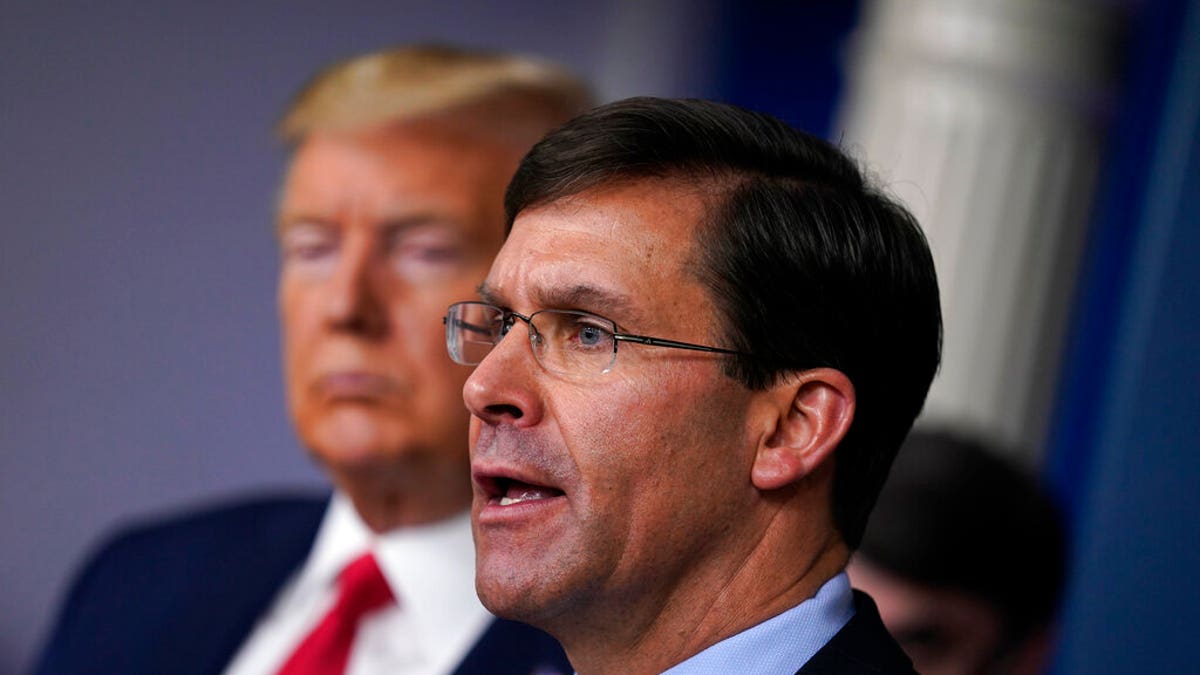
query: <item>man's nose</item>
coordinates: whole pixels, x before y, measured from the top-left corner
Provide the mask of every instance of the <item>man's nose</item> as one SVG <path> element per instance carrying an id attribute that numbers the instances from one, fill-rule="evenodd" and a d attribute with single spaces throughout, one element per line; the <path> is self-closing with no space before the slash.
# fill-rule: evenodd
<path id="1" fill-rule="evenodd" d="M 477 366 L 464 384 L 463 395 L 468 410 L 486 424 L 495 425 L 507 424 L 520 427 L 534 426 L 541 420 L 543 409 L 539 385 L 543 372 L 532 351 L 528 332 L 531 328 L 519 319 Z"/>
<path id="2" fill-rule="evenodd" d="M 379 277 L 377 256 L 368 242 L 348 241 L 341 252 L 336 269 L 329 281 L 325 301 L 326 320 L 334 330 L 352 332 L 368 336 L 379 336 L 385 334 L 388 328 L 386 301 Z"/>

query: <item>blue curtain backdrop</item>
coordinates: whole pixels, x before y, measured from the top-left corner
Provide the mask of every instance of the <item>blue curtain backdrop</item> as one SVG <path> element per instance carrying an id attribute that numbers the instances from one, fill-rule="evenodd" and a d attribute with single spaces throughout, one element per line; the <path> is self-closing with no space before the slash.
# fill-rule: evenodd
<path id="1" fill-rule="evenodd" d="M 808 132 L 828 138 L 831 133 L 836 104 L 842 91 L 844 71 L 842 60 L 845 42 L 858 18 L 859 2 L 776 2 L 757 0 L 746 2 L 723 2 L 719 17 L 723 28 L 718 38 L 714 77 L 719 99 L 775 115 Z"/>
<path id="2" fill-rule="evenodd" d="M 1162 0 L 1136 4 L 1125 53 L 1127 68 L 1106 170 L 1101 184 L 1062 378 L 1047 468 L 1075 524 L 1073 584 L 1064 607 L 1058 673 L 1153 673 L 1194 672 L 1193 643 L 1200 620 L 1199 547 L 1195 542 L 1200 526 L 1200 315 L 1200 51 L 1200 1 Z"/>

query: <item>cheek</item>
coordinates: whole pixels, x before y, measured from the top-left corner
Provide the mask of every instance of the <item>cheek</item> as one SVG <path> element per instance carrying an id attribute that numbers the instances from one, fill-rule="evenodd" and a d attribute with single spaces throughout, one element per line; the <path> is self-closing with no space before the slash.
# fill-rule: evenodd
<path id="1" fill-rule="evenodd" d="M 289 390 L 300 386 L 304 367 L 310 360 L 306 356 L 311 349 L 315 332 L 313 323 L 312 298 L 294 285 L 283 282 L 279 292 L 279 326 L 285 378 Z"/>
<path id="2" fill-rule="evenodd" d="M 464 367 L 453 364 L 431 364 L 427 362 L 421 365 L 418 389 L 415 393 L 415 404 L 420 413 L 418 417 L 430 425 L 450 425 L 457 436 L 466 438 L 470 416 L 462 398 L 462 388 L 467 374 Z"/>
<path id="3" fill-rule="evenodd" d="M 582 433 L 576 436 L 576 441 L 593 450 L 589 453 L 595 474 L 605 477 L 602 486 L 627 495 L 639 494 L 638 503 L 673 517 L 680 505 L 690 509 L 707 508 L 702 504 L 736 504 L 750 487 L 751 454 L 736 451 L 747 446 L 743 411 L 746 400 L 720 381 L 707 377 L 688 377 L 695 372 L 675 368 L 607 392 L 580 398 L 573 403 Z"/>
<path id="4" fill-rule="evenodd" d="M 462 388 L 470 370 L 453 362 L 448 355 L 445 342 L 445 329 L 442 321 L 447 306 L 439 303 L 417 306 L 411 303 L 393 308 L 392 317 L 393 334 L 388 347 L 394 367 L 400 367 L 418 375 L 414 378 L 420 381 L 422 389 L 437 390 L 440 401 L 447 401 L 447 392 L 453 392 L 451 403 L 457 408 L 462 408 Z"/>
<path id="5" fill-rule="evenodd" d="M 451 434 L 458 439 L 456 445 L 461 446 L 466 436 L 469 415 L 463 400 L 463 388 L 471 369 L 453 362 L 446 353 L 444 331 L 439 317 L 436 322 L 428 321 L 423 324 L 411 324 L 397 336 L 391 352 L 392 367 L 402 371 L 412 387 L 412 404 L 416 409 L 418 422 L 439 429 L 436 433 Z"/>
<path id="6" fill-rule="evenodd" d="M 705 436 L 705 412 L 697 409 L 695 401 L 671 374 L 658 378 L 627 375 L 601 387 L 576 389 L 551 411 L 582 474 L 596 496 L 668 491 L 675 494 L 680 488 L 677 483 L 695 484 L 690 477 L 705 454 L 699 444 L 716 440 Z"/>
<path id="7" fill-rule="evenodd" d="M 470 451 L 473 457 L 476 448 L 481 427 L 481 423 L 479 419 L 471 415 L 469 422 L 468 438 Z"/>
<path id="8" fill-rule="evenodd" d="M 387 292 L 390 303 L 388 309 L 389 319 L 396 347 L 408 353 L 415 359 L 426 360 L 439 366 L 452 363 L 446 349 L 444 319 L 451 303 L 474 299 L 476 286 L 482 281 L 486 268 L 480 268 L 458 275 L 455 280 L 429 287 L 419 287 L 395 283 Z"/>
<path id="9" fill-rule="evenodd" d="M 601 466 L 612 465 L 617 457 L 626 458 L 621 463 L 628 462 L 627 454 L 636 457 L 634 449 L 642 444 L 643 436 L 654 427 L 650 422 L 657 413 L 655 401 L 649 400 L 646 388 L 636 380 L 611 373 L 613 379 L 597 385 L 572 387 L 562 397 L 546 397 L 549 416 L 556 421 L 566 438 L 567 447 L 579 454 L 577 461 L 583 464 L 590 455 Z"/>

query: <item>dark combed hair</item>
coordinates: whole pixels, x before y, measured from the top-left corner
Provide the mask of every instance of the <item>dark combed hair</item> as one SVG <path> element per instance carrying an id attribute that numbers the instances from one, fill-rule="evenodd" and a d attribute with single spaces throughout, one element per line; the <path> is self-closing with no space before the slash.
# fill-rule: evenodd
<path id="1" fill-rule="evenodd" d="M 820 366 L 841 370 L 855 386 L 857 412 L 848 434 L 836 450 L 833 519 L 846 543 L 855 548 L 897 450 L 921 408 L 940 359 L 941 317 L 933 259 L 919 226 L 905 208 L 868 182 L 853 161 L 832 145 L 769 116 L 718 102 L 640 97 L 611 103 L 578 117 L 540 141 L 523 160 L 508 189 L 505 202 L 509 228 L 519 212 L 600 187 L 656 177 L 698 186 L 708 197 L 707 217 L 697 230 L 694 274 L 711 291 L 729 347 L 748 356 L 729 356 L 727 373 L 752 389 L 767 388 L 787 374 Z"/>

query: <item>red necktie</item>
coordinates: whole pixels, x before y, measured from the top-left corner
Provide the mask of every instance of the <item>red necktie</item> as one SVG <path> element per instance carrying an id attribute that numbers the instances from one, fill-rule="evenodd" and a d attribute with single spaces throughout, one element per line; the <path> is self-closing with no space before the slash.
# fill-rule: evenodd
<path id="1" fill-rule="evenodd" d="M 359 622 L 368 614 L 392 601 L 393 596 L 372 554 L 367 552 L 345 567 L 338 578 L 339 594 L 335 605 L 316 627 L 304 640 L 280 670 L 278 675 L 341 675 L 345 670 Z"/>

